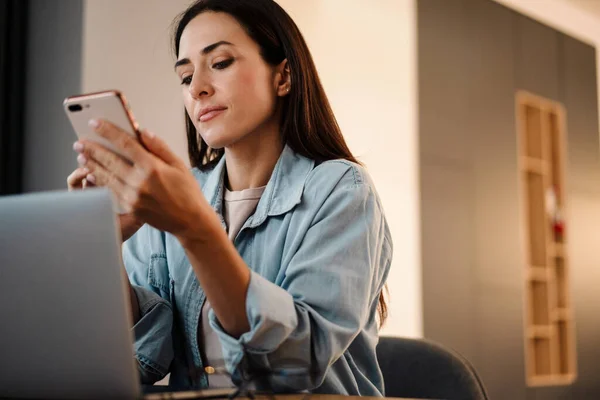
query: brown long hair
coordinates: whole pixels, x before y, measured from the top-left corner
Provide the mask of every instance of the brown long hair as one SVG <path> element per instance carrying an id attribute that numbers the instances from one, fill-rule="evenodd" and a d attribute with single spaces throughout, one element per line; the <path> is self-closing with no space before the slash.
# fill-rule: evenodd
<path id="1" fill-rule="evenodd" d="M 237 20 L 251 38 L 259 45 L 262 57 L 268 64 L 275 66 L 287 59 L 291 76 L 291 89 L 287 96 L 283 97 L 280 131 L 284 142 L 296 153 L 319 162 L 335 159 L 343 159 L 360 164 L 350 151 L 344 139 L 321 83 L 309 49 L 299 29 L 289 15 L 274 0 L 197 0 L 174 20 L 173 41 L 173 50 L 176 58 L 179 54 L 179 46 L 182 33 L 189 22 L 198 15 L 204 12 L 221 12 L 229 14 Z M 212 167 L 224 155 L 224 149 L 211 149 L 198 133 L 187 113 L 185 113 L 189 157 L 191 165 L 202 170 Z M 387 317 L 387 306 L 383 292 L 379 296 L 378 312 L 381 325 Z"/>

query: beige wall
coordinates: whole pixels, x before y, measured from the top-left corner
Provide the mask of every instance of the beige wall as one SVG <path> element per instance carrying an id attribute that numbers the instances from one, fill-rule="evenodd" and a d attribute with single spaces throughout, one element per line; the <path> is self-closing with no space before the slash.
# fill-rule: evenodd
<path id="1" fill-rule="evenodd" d="M 417 169 L 415 0 L 279 0 L 280 4 L 291 14 L 303 32 L 312 51 L 324 85 L 349 145 L 353 151 L 369 168 L 382 198 L 394 240 L 394 260 L 389 280 L 391 314 L 383 333 L 394 335 L 422 336 Z M 88 91 L 115 88 L 121 89 L 127 96 L 140 123 L 166 139 L 181 156 L 185 158 L 185 143 L 179 85 L 172 70 L 173 61 L 168 50 L 169 25 L 174 16 L 186 7 L 188 0 L 87 0 L 85 4 L 82 90 Z"/>
<path id="2" fill-rule="evenodd" d="M 173 60 L 170 50 L 170 24 L 174 17 L 189 4 L 189 0 L 86 0 L 84 10 L 84 29 L 82 76 L 82 91 L 87 92 L 108 89 L 119 89 L 126 95 L 136 118 L 142 126 L 155 132 L 162 137 L 187 161 L 183 113 L 179 83 L 173 71 Z"/>

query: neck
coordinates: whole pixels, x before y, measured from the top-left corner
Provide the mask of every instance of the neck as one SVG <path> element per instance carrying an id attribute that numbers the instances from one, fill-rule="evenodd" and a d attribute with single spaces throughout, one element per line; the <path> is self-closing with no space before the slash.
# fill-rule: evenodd
<path id="1" fill-rule="evenodd" d="M 283 149 L 283 145 L 277 124 L 273 126 L 265 127 L 259 131 L 249 134 L 245 138 L 234 144 L 225 148 L 226 166 L 226 185 L 229 190 L 236 191 L 264 186 L 268 183 L 270 177 Z"/>

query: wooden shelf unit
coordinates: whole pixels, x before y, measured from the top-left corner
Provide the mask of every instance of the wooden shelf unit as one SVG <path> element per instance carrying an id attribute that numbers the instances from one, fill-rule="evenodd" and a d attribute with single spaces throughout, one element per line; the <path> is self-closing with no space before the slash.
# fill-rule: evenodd
<path id="1" fill-rule="evenodd" d="M 518 128 L 519 160 L 525 245 L 525 302 L 524 335 L 526 366 L 526 379 L 528 386 L 569 385 L 576 379 L 577 374 L 573 316 L 569 282 L 569 262 L 567 244 L 569 225 L 566 216 L 565 177 L 565 117 L 565 110 L 561 104 L 520 90 L 516 96 L 516 107 Z M 555 229 L 553 203 L 559 209 L 564 229 Z"/>

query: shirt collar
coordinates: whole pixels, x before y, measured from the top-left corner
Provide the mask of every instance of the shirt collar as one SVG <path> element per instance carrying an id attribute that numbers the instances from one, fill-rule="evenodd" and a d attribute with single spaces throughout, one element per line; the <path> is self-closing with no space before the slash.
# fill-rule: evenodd
<path id="1" fill-rule="evenodd" d="M 314 167 L 314 161 L 296 153 L 286 144 L 276 164 L 268 183 L 255 211 L 254 215 L 250 217 L 246 225 L 250 227 L 255 227 L 259 225 L 269 216 L 280 215 L 287 212 L 300 203 L 306 180 L 310 172 Z M 223 204 L 225 161 L 224 155 L 210 172 L 203 187 L 203 191 L 206 198 L 217 213 L 222 216 Z"/>

